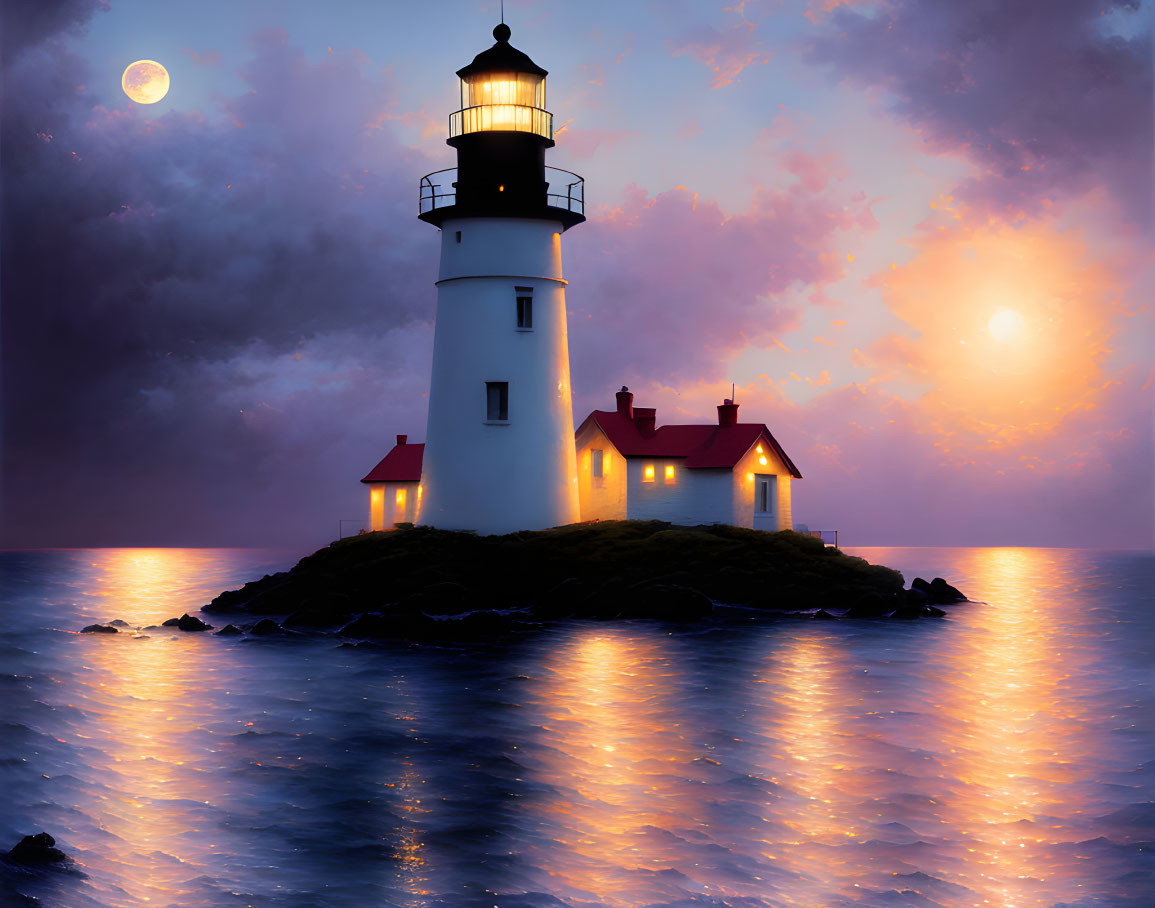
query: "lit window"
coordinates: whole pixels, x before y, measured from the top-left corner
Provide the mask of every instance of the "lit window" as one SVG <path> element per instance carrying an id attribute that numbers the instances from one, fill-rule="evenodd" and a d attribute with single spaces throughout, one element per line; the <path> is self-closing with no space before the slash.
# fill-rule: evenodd
<path id="1" fill-rule="evenodd" d="M 675 469 L 672 464 L 665 467 L 665 482 L 668 484 L 672 484 L 675 479 Z"/>
<path id="2" fill-rule="evenodd" d="M 642 480 L 644 482 L 653 482 L 655 473 L 654 467 L 652 464 L 644 466 Z"/>
<path id="3" fill-rule="evenodd" d="M 591 449 L 592 477 L 603 477 L 604 453 L 602 449 Z"/>
<path id="4" fill-rule="evenodd" d="M 486 382 L 487 400 L 487 420 L 494 421 L 508 421 L 508 382 Z"/>
<path id="5" fill-rule="evenodd" d="M 401 488 L 396 491 L 395 500 L 397 506 L 401 508 L 405 507 L 407 494 L 405 488 Z"/>
<path id="6" fill-rule="evenodd" d="M 532 288 L 522 287 L 515 287 L 517 293 L 516 300 L 517 328 L 522 330 L 533 329 L 533 307 Z"/>

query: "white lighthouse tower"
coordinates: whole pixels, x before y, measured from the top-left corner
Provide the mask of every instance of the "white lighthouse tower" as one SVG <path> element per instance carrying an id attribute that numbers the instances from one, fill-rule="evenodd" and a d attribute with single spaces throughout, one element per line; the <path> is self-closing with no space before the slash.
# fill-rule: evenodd
<path id="1" fill-rule="evenodd" d="M 423 459 L 418 521 L 424 525 L 492 534 L 546 528 L 580 520 L 560 234 L 584 220 L 583 182 L 577 175 L 545 166 L 545 150 L 552 146 L 552 116 L 546 109 L 545 70 L 509 44 L 510 29 L 502 23 L 492 31 L 497 42 L 460 71 L 461 109 L 450 115 L 448 144 L 457 149 L 457 168 L 428 175 L 421 180 L 421 219 L 440 228 L 442 241 L 427 436 Z"/>

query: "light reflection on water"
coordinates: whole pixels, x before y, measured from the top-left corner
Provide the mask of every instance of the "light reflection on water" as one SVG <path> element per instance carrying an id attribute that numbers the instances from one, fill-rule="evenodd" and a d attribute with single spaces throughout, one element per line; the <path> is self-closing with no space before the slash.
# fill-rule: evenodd
<path id="1" fill-rule="evenodd" d="M 160 629 L 104 637 L 70 632 L 117 616 L 140 627 L 195 609 L 220 590 L 292 561 L 284 553 L 144 549 L 0 554 L 5 633 L 0 645 L 0 789 L 9 794 L 0 822 L 0 852 L 26 833 L 47 828 L 85 872 L 24 879 L 0 867 L 0 901 L 28 891 L 51 905 L 546 905 L 549 898 L 627 908 L 695 897 L 773 905 L 1147 906 L 1155 899 L 1150 841 L 1155 838 L 1154 784 L 1155 710 L 1150 669 L 1155 572 L 1151 555 L 1032 549 L 874 549 L 860 553 L 913 574 L 942 575 L 987 604 L 959 606 L 940 622 L 785 622 L 705 631 L 645 623 L 573 623 L 505 649 L 340 648 L 331 640 L 241 640 Z"/>

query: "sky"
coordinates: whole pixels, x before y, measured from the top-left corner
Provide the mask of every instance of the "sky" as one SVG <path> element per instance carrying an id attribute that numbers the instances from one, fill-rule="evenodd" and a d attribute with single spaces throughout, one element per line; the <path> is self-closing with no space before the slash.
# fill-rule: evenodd
<path id="1" fill-rule="evenodd" d="M 1151 548 L 1155 539 L 1152 116 L 1151 2 L 871 0 L 507 1 L 513 43 L 546 69 L 557 142 L 547 162 L 585 176 L 588 221 L 563 235 L 576 425 L 624 384 L 665 423 L 709 422 L 733 383 L 743 422 L 765 422 L 805 476 L 794 488 L 794 521 L 839 532 L 842 545 L 1037 545 Z M 11 547 L 118 545 L 322 545 L 368 517 L 363 477 L 401 433 L 424 440 L 439 234 L 416 218 L 420 176 L 456 163 L 444 137 L 459 95 L 454 72 L 491 44 L 499 3 L 455 0 L 424 3 L 288 0 L 60 0 L 3 4 L 2 231 L 0 238 L 0 545 Z M 120 88 L 123 68 L 145 57 L 169 69 L 172 89 L 159 104 L 137 105 Z"/>

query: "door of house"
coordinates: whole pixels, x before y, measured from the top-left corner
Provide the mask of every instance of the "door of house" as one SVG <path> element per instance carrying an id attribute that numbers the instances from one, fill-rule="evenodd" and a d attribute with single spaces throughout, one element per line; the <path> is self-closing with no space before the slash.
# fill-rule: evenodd
<path id="1" fill-rule="evenodd" d="M 755 474 L 753 528 L 766 531 L 778 531 L 777 499 L 777 475 Z"/>

